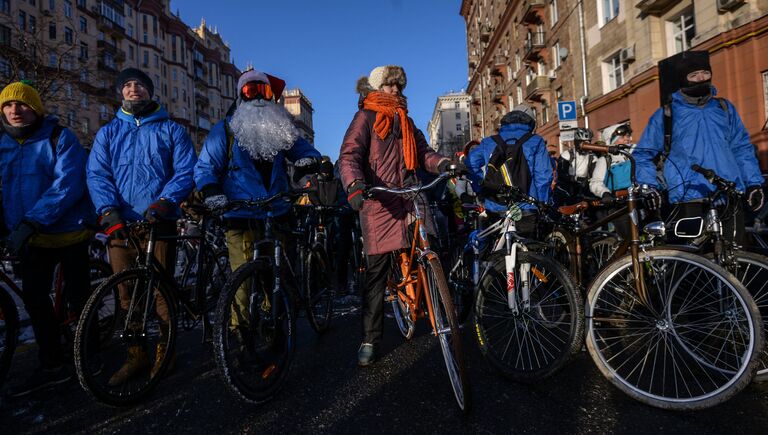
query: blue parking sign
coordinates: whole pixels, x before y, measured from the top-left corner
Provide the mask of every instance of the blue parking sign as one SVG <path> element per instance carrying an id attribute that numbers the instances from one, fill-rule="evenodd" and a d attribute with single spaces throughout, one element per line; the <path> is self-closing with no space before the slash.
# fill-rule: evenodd
<path id="1" fill-rule="evenodd" d="M 577 119 L 576 101 L 562 101 L 558 103 L 558 115 L 559 121 L 572 121 Z"/>

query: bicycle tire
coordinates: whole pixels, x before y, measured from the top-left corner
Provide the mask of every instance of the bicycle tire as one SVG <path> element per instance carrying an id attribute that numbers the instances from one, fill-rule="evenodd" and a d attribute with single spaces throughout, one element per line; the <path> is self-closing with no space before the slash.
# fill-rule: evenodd
<path id="1" fill-rule="evenodd" d="M 166 347 L 165 356 L 174 355 L 177 329 L 176 299 L 160 282 L 151 289 L 152 274 L 148 270 L 136 268 L 127 270 L 113 275 L 99 286 L 87 301 L 76 330 L 74 349 L 76 372 L 81 385 L 91 397 L 102 403 L 112 406 L 126 406 L 135 404 L 151 393 L 166 373 L 172 358 L 165 357 L 161 360 L 159 368 L 152 377 L 151 370 L 155 355 L 161 343 Z M 110 385 L 110 379 L 128 358 L 127 354 L 142 349 L 149 363 L 121 385 Z M 100 334 L 103 321 L 116 322 L 116 328 L 108 341 L 99 340 L 97 345 L 86 337 L 92 337 L 94 324 Z M 126 290 L 133 295 L 130 309 L 136 309 L 131 313 L 126 313 L 114 295 L 119 293 L 119 285 L 125 285 Z M 161 320 L 156 310 L 156 299 L 162 296 L 166 302 L 168 313 L 167 323 Z M 168 332 L 163 342 L 160 324 L 166 324 Z"/>
<path id="2" fill-rule="evenodd" d="M 738 251 L 734 253 L 734 260 L 736 263 L 736 270 L 732 271 L 735 276 L 747 289 L 753 298 L 762 318 L 764 336 L 768 336 L 768 257 L 756 253 L 745 251 Z M 768 381 L 768 343 L 766 343 L 761 352 L 760 360 L 754 380 L 756 382 L 764 382 Z"/>
<path id="3" fill-rule="evenodd" d="M 616 236 L 600 234 L 601 235 L 594 236 L 590 242 L 589 248 L 587 254 L 587 275 L 584 282 L 586 288 L 592 280 L 608 263 L 611 258 L 619 247 L 620 241 Z"/>
<path id="4" fill-rule="evenodd" d="M 288 376 L 295 348 L 295 317 L 291 300 L 284 290 L 279 293 L 282 306 L 277 321 L 266 317 L 272 314 L 271 306 L 265 309 L 263 304 L 268 300 L 274 302 L 271 276 L 273 272 L 271 265 L 266 262 L 256 260 L 245 263 L 236 270 L 221 292 L 217 306 L 214 327 L 214 352 L 217 369 L 228 390 L 236 397 L 251 404 L 261 404 L 270 400 L 280 391 Z M 231 328 L 235 299 L 242 285 L 249 287 L 245 300 L 251 300 L 257 313 L 263 316 L 258 319 L 248 319 L 249 324 L 239 329 L 242 319 L 238 319 L 238 325 Z"/>
<path id="5" fill-rule="evenodd" d="M 18 310 L 15 302 L 4 286 L 0 286 L 0 386 L 2 386 L 10 368 L 14 352 L 18 343 L 19 327 L 19 319 Z"/>
<path id="6" fill-rule="evenodd" d="M 403 275 L 399 261 L 399 255 L 391 254 L 391 269 L 386 292 L 386 296 L 392 299 L 391 303 L 395 320 L 401 334 L 406 340 L 410 340 L 413 336 L 415 332 L 415 323 L 411 315 L 410 306 L 400 298 L 397 292 L 397 283 L 403 282 Z"/>
<path id="7" fill-rule="evenodd" d="M 675 410 L 692 410 L 708 408 L 728 400 L 750 383 L 756 371 L 763 342 L 763 333 L 758 309 L 748 291 L 736 278 L 721 267 L 696 254 L 670 249 L 652 249 L 641 254 L 641 265 L 649 291 L 648 302 L 638 297 L 633 285 L 631 256 L 626 255 L 612 262 L 598 274 L 589 290 L 587 305 L 587 349 L 602 374 L 621 391 L 640 402 L 659 408 Z M 723 317 L 724 330 L 720 328 L 717 319 Z M 685 292 L 689 289 L 695 293 L 693 298 Z M 685 381 L 687 376 L 691 377 L 691 384 Z M 690 308 L 696 303 L 701 303 L 699 307 Z M 743 323 L 732 327 L 737 320 Z"/>
<path id="8" fill-rule="evenodd" d="M 304 293 L 304 299 L 306 303 L 306 312 L 307 318 L 311 326 L 316 333 L 321 334 L 325 332 L 330 327 L 333 311 L 334 293 L 332 271 L 326 259 L 329 258 L 322 247 L 315 247 L 310 252 L 306 259 L 305 272 Z"/>
<path id="9" fill-rule="evenodd" d="M 109 263 L 99 258 L 89 258 L 89 270 L 90 288 L 88 296 L 95 292 L 98 287 L 114 273 Z M 74 318 L 71 320 L 67 319 L 61 326 L 65 348 L 71 350 L 74 344 L 78 318 Z M 105 341 L 109 337 L 114 329 L 115 325 L 105 323 L 100 335 Z M 117 290 L 115 289 L 115 298 L 118 299 Z"/>
<path id="10" fill-rule="evenodd" d="M 448 282 L 451 290 L 453 302 L 457 312 L 457 316 L 459 324 L 464 324 L 469 317 L 473 307 L 474 287 L 472 273 L 472 263 L 466 260 L 471 260 L 474 254 L 469 252 L 465 252 L 463 246 L 455 246 L 451 253 L 451 268 Z"/>
<path id="11" fill-rule="evenodd" d="M 438 338 L 453 392 L 458 405 L 463 413 L 468 413 L 471 407 L 471 394 L 467 375 L 461 338 L 461 333 L 451 295 L 441 264 L 437 258 L 432 257 L 423 265 L 431 298 L 433 315 Z M 451 336 L 446 336 L 447 332 Z"/>
<path id="12" fill-rule="evenodd" d="M 583 311 L 584 307 L 581 293 L 567 270 L 550 257 L 529 251 L 517 252 L 517 264 L 530 264 L 532 273 L 529 278 L 532 310 L 514 315 L 509 307 L 507 297 L 507 281 L 504 253 L 495 253 L 489 259 L 491 266 L 481 279 L 475 305 L 475 327 L 476 337 L 482 354 L 495 370 L 507 379 L 522 383 L 532 383 L 551 376 L 565 366 L 582 348 L 584 335 Z M 495 333 L 500 326 L 511 332 L 508 337 Z M 520 288 L 519 268 L 515 273 L 516 290 Z M 520 290 L 515 294 L 520 297 Z"/>

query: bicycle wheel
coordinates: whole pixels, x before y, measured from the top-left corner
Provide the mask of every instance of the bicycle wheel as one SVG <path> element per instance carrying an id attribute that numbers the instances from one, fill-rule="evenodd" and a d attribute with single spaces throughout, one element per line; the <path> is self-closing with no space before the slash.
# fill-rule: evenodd
<path id="1" fill-rule="evenodd" d="M 685 252 L 667 249 L 654 249 L 641 254 L 641 268 L 648 293 L 647 301 L 637 295 L 634 285 L 631 255 L 624 256 L 608 265 L 596 278 L 589 291 L 587 307 L 588 349 L 597 366 L 607 379 L 626 394 L 644 403 L 665 409 L 682 410 L 702 409 L 724 402 L 749 384 L 756 370 L 763 341 L 762 326 L 758 309 L 748 292 L 738 280 L 722 268 L 700 256 Z"/>
<path id="2" fill-rule="evenodd" d="M 455 309 L 452 302 L 452 297 L 439 260 L 433 257 L 423 264 L 432 305 L 432 309 L 436 330 L 451 384 L 457 404 L 463 412 L 467 413 L 471 405 L 471 399 L 466 370 L 459 326 Z"/>
<path id="3" fill-rule="evenodd" d="M 214 328 L 214 353 L 218 370 L 229 391 L 237 397 L 252 404 L 261 404 L 271 399 L 278 393 L 288 376 L 295 347 L 295 319 L 290 299 L 284 290 L 273 294 L 273 269 L 268 263 L 256 260 L 246 263 L 237 269 L 222 290 L 217 306 Z"/>
<path id="4" fill-rule="evenodd" d="M 305 280 L 304 287 L 307 317 L 312 328 L 318 333 L 322 333 L 326 331 L 330 325 L 333 308 L 334 290 L 332 272 L 327 261 L 327 256 L 324 250 L 316 247 L 311 250 L 305 260 Z"/>
<path id="5" fill-rule="evenodd" d="M 531 252 L 517 252 L 517 266 L 514 277 L 515 295 L 520 312 L 515 315 L 509 306 L 507 289 L 508 285 L 504 254 L 496 253 L 489 259 L 491 267 L 481 280 L 475 306 L 475 329 L 478 342 L 483 355 L 500 374 L 513 381 L 529 383 L 549 377 L 568 363 L 574 355 L 580 351 L 583 343 L 583 304 L 582 297 L 573 280 L 565 269 L 551 258 Z M 523 265 L 530 266 L 527 279 L 530 290 L 530 308 L 525 309 L 522 299 L 522 275 Z"/>
<path id="6" fill-rule="evenodd" d="M 734 254 L 735 267 L 732 272 L 737 279 L 745 286 L 753 298 L 762 318 L 763 335 L 768 334 L 768 257 L 751 252 L 739 251 Z M 765 345 L 760 353 L 760 359 L 757 371 L 754 380 L 757 382 L 763 382 L 768 381 L 768 344 Z"/>
<path id="7" fill-rule="evenodd" d="M 456 309 L 458 322 L 462 325 L 470 315 L 472 308 L 474 290 L 472 271 L 473 264 L 472 262 L 473 252 L 469 251 L 465 252 L 463 246 L 455 246 L 452 251 L 449 276 L 448 283 L 451 290 L 453 304 Z"/>
<path id="8" fill-rule="evenodd" d="M 12 358 L 17 345 L 19 330 L 19 321 L 17 307 L 11 295 L 6 291 L 4 287 L 0 287 L 0 387 L 3 384 L 11 365 Z"/>
<path id="9" fill-rule="evenodd" d="M 86 391 L 98 401 L 113 406 L 123 406 L 137 403 L 154 389 L 167 370 L 172 358 L 164 356 L 174 355 L 177 323 L 175 298 L 162 285 L 158 285 L 146 269 L 130 269 L 114 275 L 101 284 L 88 300 L 80 318 L 75 336 L 75 366 L 80 383 Z M 158 312 L 157 303 L 161 297 L 165 303 L 168 312 L 163 314 L 164 320 Z M 122 307 L 118 296 L 121 291 L 129 302 L 127 307 Z M 103 338 L 102 333 L 109 329 L 104 325 L 114 325 L 109 336 Z"/>
<path id="10" fill-rule="evenodd" d="M 411 309 L 407 302 L 401 299 L 398 295 L 397 288 L 397 284 L 403 282 L 403 273 L 399 262 L 401 257 L 393 254 L 391 268 L 390 277 L 387 284 L 386 294 L 386 298 L 391 301 L 394 317 L 399 330 L 406 340 L 411 340 L 415 331 L 415 323 L 411 315 Z"/>
<path id="11" fill-rule="evenodd" d="M 89 270 L 90 288 L 89 295 L 95 292 L 97 288 L 113 274 L 110 264 L 103 260 L 98 258 L 89 258 Z M 78 320 L 74 315 L 70 318 L 62 325 L 63 338 L 65 342 L 65 348 L 70 350 L 73 348 Z M 115 322 L 102 322 L 102 329 L 99 335 L 102 340 L 108 340 L 114 330 L 115 326 Z M 118 299 L 117 289 L 115 287 L 114 300 Z"/>
<path id="12" fill-rule="evenodd" d="M 619 247 L 620 243 L 619 239 L 615 236 L 602 234 L 592 238 L 587 254 L 587 265 L 586 267 L 588 276 L 585 277 L 584 284 L 588 285 L 591 281 L 609 261 L 611 257 Z"/>

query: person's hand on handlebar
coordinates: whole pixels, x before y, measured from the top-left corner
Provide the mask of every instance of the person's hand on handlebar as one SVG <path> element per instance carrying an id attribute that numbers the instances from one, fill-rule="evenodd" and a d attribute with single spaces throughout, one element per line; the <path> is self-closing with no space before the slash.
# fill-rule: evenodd
<path id="1" fill-rule="evenodd" d="M 367 187 L 362 180 L 355 180 L 350 185 L 348 189 L 348 195 L 347 199 L 350 205 L 353 210 L 358 211 L 362 208 L 364 199 L 364 193 Z"/>
<path id="2" fill-rule="evenodd" d="M 464 163 L 456 160 L 445 159 L 441 161 L 438 167 L 438 171 L 441 173 L 448 172 L 452 173 L 455 176 L 460 176 L 464 175 L 468 173 L 468 169 Z"/>
<path id="3" fill-rule="evenodd" d="M 616 198 L 609 192 L 604 192 L 601 197 L 600 200 L 601 204 L 607 206 L 613 204 L 616 200 Z"/>
<path id="4" fill-rule="evenodd" d="M 746 197 L 747 203 L 749 207 L 751 212 L 756 212 L 762 209 L 764 205 L 765 201 L 765 195 L 764 190 L 762 186 L 749 186 L 746 191 Z"/>
<path id="5" fill-rule="evenodd" d="M 662 197 L 660 192 L 656 188 L 649 186 L 643 186 L 642 191 L 644 198 L 644 204 L 647 209 L 651 211 L 656 211 L 660 209 L 662 204 Z"/>

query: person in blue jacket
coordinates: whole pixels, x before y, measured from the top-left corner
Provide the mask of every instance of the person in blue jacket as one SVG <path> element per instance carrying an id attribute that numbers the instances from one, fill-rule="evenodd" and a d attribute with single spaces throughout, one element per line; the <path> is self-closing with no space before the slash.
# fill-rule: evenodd
<path id="1" fill-rule="evenodd" d="M 531 177 L 528 195 L 540 201 L 547 203 L 550 199 L 553 177 L 553 162 L 542 137 L 536 134 L 532 134 L 522 145 L 523 151 Z M 535 114 L 529 106 L 523 104 L 517 106 L 503 117 L 500 122 L 499 135 L 505 143 L 512 145 L 528 133 L 533 133 L 536 127 Z M 465 160 L 469 171 L 468 176 L 472 184 L 473 189 L 480 197 L 490 192 L 482 192 L 481 183 L 486 173 L 488 164 L 497 144 L 491 137 L 486 137 L 476 146 L 472 148 Z M 535 229 L 537 212 L 534 205 L 520 202 L 519 207 L 523 210 L 523 219 L 517 223 L 518 231 L 531 235 Z M 500 214 L 507 210 L 507 206 L 485 198 L 484 205 L 487 211 Z"/>
<path id="2" fill-rule="evenodd" d="M 703 176 L 692 169 L 693 164 L 712 170 L 720 176 L 734 182 L 739 190 L 746 193 L 745 198 L 750 210 L 760 210 L 764 202 L 763 181 L 755 149 L 736 109 L 731 102 L 716 97 L 716 90 L 711 84 L 712 73 L 707 52 L 687 52 L 677 68 L 681 89 L 672 95 L 671 109 L 672 129 L 671 144 L 663 166 L 664 185 L 658 180 L 656 162 L 659 155 L 664 153 L 664 108 L 660 108 L 652 116 L 633 154 L 637 167 L 636 174 L 638 182 L 657 189 L 667 189 L 670 203 L 676 208 L 675 218 L 702 216 L 706 206 L 703 200 L 716 189 Z M 739 242 L 744 237 L 743 208 L 739 205 L 735 218 L 725 221 L 724 234 Z M 655 209 L 660 206 L 661 198 L 658 192 L 652 192 L 650 206 Z"/>
<path id="3" fill-rule="evenodd" d="M 79 314 L 87 298 L 90 285 L 88 261 L 88 245 L 93 233 L 84 228 L 82 222 L 91 220 L 91 208 L 87 193 L 84 168 L 88 154 L 71 131 L 58 125 L 56 118 L 45 115 L 44 107 L 37 91 L 28 84 L 16 81 L 5 87 L 0 94 L 4 134 L 0 140 L 0 171 L 2 175 L 3 209 L 5 224 L 10 232 L 7 245 L 12 254 L 19 256 L 22 262 L 22 296 L 25 308 L 30 317 L 38 347 L 39 366 L 29 379 L 11 389 L 11 396 L 18 397 L 49 386 L 65 382 L 71 378 L 71 370 L 66 367 L 64 353 L 61 345 L 60 326 L 55 316 L 50 295 L 55 267 L 60 263 L 66 284 L 64 293 L 71 307 Z"/>
<path id="4" fill-rule="evenodd" d="M 117 273 L 130 267 L 136 257 L 136 249 L 127 241 L 128 235 L 126 223 L 145 219 L 157 224 L 158 234 L 173 235 L 176 231 L 176 219 L 180 216 L 179 205 L 193 189 L 193 173 L 196 157 L 191 139 L 183 127 L 170 119 L 165 109 L 152 99 L 154 88 L 151 79 L 139 69 L 127 68 L 120 73 L 117 80 L 117 88 L 123 99 L 115 118 L 97 132 L 87 165 L 88 188 L 102 226 L 110 238 L 108 249 L 113 272 Z M 126 362 L 109 380 L 110 386 L 121 385 L 151 364 L 146 349 L 138 345 L 131 345 Z M 167 270 L 174 271 L 175 246 L 169 242 L 157 241 L 154 254 Z M 162 330 L 151 375 L 155 374 L 166 355 L 167 324 Z M 158 315 L 163 322 L 168 320 L 167 307 L 162 297 L 158 297 L 156 303 Z M 128 310 L 131 296 L 126 289 L 120 288 L 121 309 Z M 146 235 L 134 234 L 140 240 L 145 240 Z"/>
<path id="5" fill-rule="evenodd" d="M 252 69 L 242 74 L 237 83 L 238 96 L 233 114 L 215 125 L 206 138 L 197 163 L 194 176 L 197 189 L 202 192 L 205 205 L 212 209 L 223 209 L 230 200 L 259 200 L 290 189 L 285 160 L 291 161 L 295 169 L 294 179 L 297 180 L 311 169 L 315 169 L 321 158 L 320 154 L 311 144 L 301 137 L 292 117 L 278 101 L 286 84 L 280 78 Z M 224 218 L 228 229 L 226 235 L 231 269 L 235 270 L 252 258 L 253 242 L 262 238 L 267 210 L 247 208 L 225 212 Z M 286 223 L 291 204 L 286 201 L 272 202 L 271 211 L 278 223 Z M 247 310 L 247 302 L 240 299 L 246 295 L 244 291 L 238 295 L 238 306 Z M 238 316 L 233 316 L 233 329 L 238 326 Z M 279 231 L 277 237 L 285 238 Z"/>

